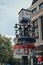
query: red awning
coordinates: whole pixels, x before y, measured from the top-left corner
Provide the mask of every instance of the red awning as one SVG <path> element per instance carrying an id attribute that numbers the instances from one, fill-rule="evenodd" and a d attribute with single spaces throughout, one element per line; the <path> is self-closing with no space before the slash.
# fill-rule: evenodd
<path id="1" fill-rule="evenodd" d="M 30 44 L 26 45 L 14 45 L 14 50 L 17 49 L 26 49 L 24 48 L 31 49 L 35 49 L 35 45 L 33 44 Z"/>
<path id="2" fill-rule="evenodd" d="M 35 49 L 35 45 L 33 44 L 29 44 L 28 43 L 27 48 L 31 49 Z"/>

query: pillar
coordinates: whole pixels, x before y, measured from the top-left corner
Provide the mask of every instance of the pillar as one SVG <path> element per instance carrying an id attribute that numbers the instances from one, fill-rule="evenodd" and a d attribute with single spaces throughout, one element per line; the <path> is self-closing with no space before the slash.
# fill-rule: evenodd
<path id="1" fill-rule="evenodd" d="M 39 38 L 39 42 L 43 41 L 42 40 L 42 36 L 41 27 L 41 18 L 39 16 L 38 21 L 38 26 Z"/>

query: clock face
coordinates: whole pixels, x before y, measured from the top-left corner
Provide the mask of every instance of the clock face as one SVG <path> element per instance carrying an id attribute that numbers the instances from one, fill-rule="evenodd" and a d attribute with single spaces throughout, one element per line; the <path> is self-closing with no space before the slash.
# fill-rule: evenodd
<path id="1" fill-rule="evenodd" d="M 26 11 L 23 11 L 23 17 L 28 18 L 30 18 L 30 12 Z"/>
<path id="2" fill-rule="evenodd" d="M 19 21 L 25 20 L 28 21 L 30 20 L 30 12 L 27 10 L 22 10 L 21 12 L 20 10 L 19 17 Z"/>

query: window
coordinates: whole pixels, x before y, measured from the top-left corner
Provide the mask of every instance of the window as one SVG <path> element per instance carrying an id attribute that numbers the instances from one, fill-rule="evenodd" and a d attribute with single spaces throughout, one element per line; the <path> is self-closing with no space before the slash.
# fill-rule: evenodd
<path id="1" fill-rule="evenodd" d="M 32 10 L 32 14 L 35 14 L 37 10 L 37 8 L 36 8 Z"/>
<path id="2" fill-rule="evenodd" d="M 43 39 L 43 15 L 41 18 L 41 25 L 42 37 L 42 41 Z"/>
<path id="3" fill-rule="evenodd" d="M 38 38 L 38 21 L 36 19 L 33 23 L 33 31 L 34 35 L 36 38 L 37 40 Z"/>
<path id="4" fill-rule="evenodd" d="M 38 28 L 35 29 L 35 34 L 38 34 Z"/>
<path id="5" fill-rule="evenodd" d="M 39 6 L 39 9 L 43 8 L 43 4 L 42 2 Z"/>
<path id="6" fill-rule="evenodd" d="M 43 15 L 41 18 L 42 22 L 43 20 Z"/>
<path id="7" fill-rule="evenodd" d="M 38 27 L 38 21 L 36 19 L 33 23 L 33 25 L 35 28 Z"/>
<path id="8" fill-rule="evenodd" d="M 32 5 L 38 1 L 39 0 L 33 0 Z"/>

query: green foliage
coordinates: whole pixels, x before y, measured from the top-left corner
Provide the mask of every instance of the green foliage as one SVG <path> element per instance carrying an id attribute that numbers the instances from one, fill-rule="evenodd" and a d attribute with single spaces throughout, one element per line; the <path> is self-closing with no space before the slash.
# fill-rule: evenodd
<path id="1" fill-rule="evenodd" d="M 8 61 L 9 58 L 12 58 L 12 52 L 13 54 L 12 47 L 11 38 L 8 38 L 4 36 L 0 35 L 0 61 L 4 62 Z"/>
<path id="2" fill-rule="evenodd" d="M 15 65 L 21 65 L 22 61 L 22 59 L 14 59 L 15 63 Z"/>

